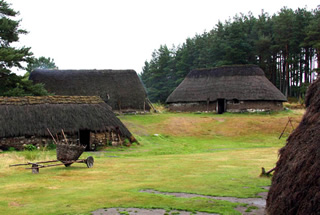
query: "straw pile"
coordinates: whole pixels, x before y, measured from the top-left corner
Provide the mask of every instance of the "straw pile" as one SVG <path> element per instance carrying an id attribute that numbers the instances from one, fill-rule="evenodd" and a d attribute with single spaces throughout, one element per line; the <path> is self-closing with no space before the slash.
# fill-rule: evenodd
<path id="1" fill-rule="evenodd" d="M 285 146 L 279 152 L 280 156 L 276 166 L 275 173 L 272 179 L 272 185 L 267 198 L 267 213 L 277 215 L 285 214 L 288 215 L 303 215 L 320 214 L 320 78 L 309 87 L 306 97 L 306 104 L 307 110 L 301 122 L 294 132 L 289 137 Z"/>

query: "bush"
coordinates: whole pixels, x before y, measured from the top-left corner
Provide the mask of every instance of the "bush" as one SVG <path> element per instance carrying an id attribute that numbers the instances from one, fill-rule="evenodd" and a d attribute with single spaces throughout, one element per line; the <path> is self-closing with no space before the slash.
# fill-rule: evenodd
<path id="1" fill-rule="evenodd" d="M 48 150 L 55 150 L 56 148 L 56 144 L 55 144 L 52 142 L 50 143 L 46 146 L 47 151 Z"/>
<path id="2" fill-rule="evenodd" d="M 31 144 L 28 144 L 24 146 L 24 149 L 28 151 L 33 151 L 37 149 L 37 147 Z"/>
<path id="3" fill-rule="evenodd" d="M 9 152 L 16 151 L 16 148 L 12 147 L 9 147 L 8 150 Z"/>

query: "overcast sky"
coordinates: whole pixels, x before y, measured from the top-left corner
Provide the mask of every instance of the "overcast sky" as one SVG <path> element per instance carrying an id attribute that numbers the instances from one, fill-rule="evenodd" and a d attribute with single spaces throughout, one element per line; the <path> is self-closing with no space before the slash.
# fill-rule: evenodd
<path id="1" fill-rule="evenodd" d="M 256 16 L 260 14 L 262 9 L 270 14 L 276 13 L 284 6 L 294 9 L 307 7 L 308 10 L 315 9 L 320 3 L 316 0 L 270 0 L 264 1 L 250 0 L 156 0 L 27 0 L 7 0 L 16 11 L 20 11 L 19 19 L 23 19 L 20 27 L 30 32 L 26 35 L 21 36 L 19 46 L 29 46 L 36 57 L 44 56 L 53 58 L 59 69 L 133 69 L 140 74 L 145 61 L 151 59 L 151 55 L 154 50 L 165 44 L 169 46 L 182 44 L 188 38 L 212 29 L 217 24 L 219 20 L 223 22 L 238 13 L 246 14 L 250 11 Z M 17 72 L 21 74 L 25 72 Z"/>

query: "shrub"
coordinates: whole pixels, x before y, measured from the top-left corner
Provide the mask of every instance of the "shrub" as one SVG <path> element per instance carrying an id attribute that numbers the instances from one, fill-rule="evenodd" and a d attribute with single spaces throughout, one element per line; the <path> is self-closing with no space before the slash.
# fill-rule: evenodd
<path id="1" fill-rule="evenodd" d="M 8 150 L 9 152 L 16 151 L 16 148 L 12 147 L 9 147 Z"/>
<path id="2" fill-rule="evenodd" d="M 47 150 L 55 150 L 56 148 L 56 144 L 52 142 L 50 142 L 46 147 Z"/>
<path id="3" fill-rule="evenodd" d="M 24 146 L 24 149 L 28 151 L 33 151 L 37 149 L 37 147 L 31 144 L 28 144 Z"/>

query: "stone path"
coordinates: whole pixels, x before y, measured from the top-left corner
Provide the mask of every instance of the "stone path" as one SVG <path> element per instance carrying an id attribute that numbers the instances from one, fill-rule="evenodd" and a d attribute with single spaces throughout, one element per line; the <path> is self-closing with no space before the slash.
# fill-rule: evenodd
<path id="1" fill-rule="evenodd" d="M 265 215 L 265 211 L 267 192 L 263 192 L 258 194 L 261 198 L 247 198 L 225 197 L 209 196 L 196 194 L 184 193 L 174 193 L 155 191 L 157 190 L 146 189 L 139 192 L 147 193 L 167 195 L 174 196 L 180 198 L 188 198 L 199 197 L 218 200 L 223 200 L 238 203 L 243 203 L 248 205 L 245 207 L 239 206 L 235 209 L 239 211 L 242 215 Z M 110 208 L 106 209 L 100 209 L 96 211 L 92 212 L 92 215 L 140 215 L 172 215 L 176 214 L 183 215 L 192 215 L 196 213 L 184 211 L 178 211 L 174 210 L 170 211 L 167 211 L 163 209 L 151 209 L 129 208 Z M 197 215 L 217 215 L 212 213 L 196 212 Z M 269 190 L 269 187 L 263 187 L 264 189 Z M 247 209 L 250 208 L 250 210 Z"/>
<path id="2" fill-rule="evenodd" d="M 175 210 L 167 211 L 163 209 L 149 209 L 131 208 L 110 208 L 106 209 L 100 209 L 96 211 L 92 212 L 92 215 L 195 215 L 195 213 L 184 211 L 179 211 Z M 197 212 L 196 215 L 219 215 L 217 214 L 209 213 Z"/>

